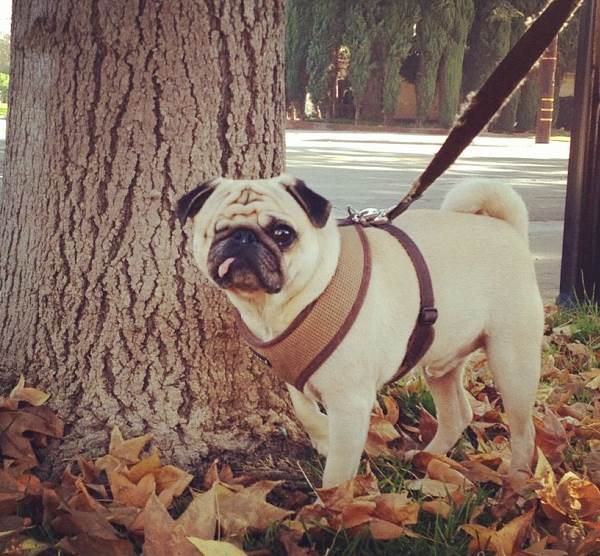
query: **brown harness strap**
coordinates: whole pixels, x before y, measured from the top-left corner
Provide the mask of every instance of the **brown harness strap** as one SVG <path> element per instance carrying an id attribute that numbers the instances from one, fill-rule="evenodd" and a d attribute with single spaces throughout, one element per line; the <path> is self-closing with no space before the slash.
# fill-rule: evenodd
<path id="1" fill-rule="evenodd" d="M 358 315 L 365 299 L 371 274 L 371 257 L 369 245 L 363 228 L 347 219 L 338 222 L 341 238 L 340 257 L 333 278 L 322 294 L 302 311 L 285 331 L 274 339 L 264 342 L 252 333 L 237 314 L 239 330 L 258 357 L 278 376 L 301 391 L 308 380 L 342 342 Z M 384 224 L 377 227 L 394 236 L 406 251 L 416 271 L 420 294 L 420 308 L 414 328 L 408 342 L 405 356 L 398 370 L 388 382 L 394 382 L 413 368 L 424 356 L 434 339 L 433 325 L 437 319 L 432 284 L 427 265 L 418 247 L 406 233 L 391 224 Z"/>
<path id="2" fill-rule="evenodd" d="M 408 341 L 405 356 L 398 370 L 386 384 L 393 383 L 411 370 L 424 356 L 433 342 L 435 334 L 433 326 L 437 320 L 438 312 L 435 306 L 434 296 L 431 278 L 427 265 L 417 245 L 406 233 L 399 228 L 391 224 L 377 226 L 394 236 L 406 251 L 415 269 L 418 281 L 420 294 L 420 309 L 411 335 Z"/>

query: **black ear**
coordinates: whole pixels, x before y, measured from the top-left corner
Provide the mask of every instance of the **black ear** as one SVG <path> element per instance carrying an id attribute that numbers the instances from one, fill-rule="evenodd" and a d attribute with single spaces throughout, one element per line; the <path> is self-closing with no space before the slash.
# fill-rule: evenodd
<path id="1" fill-rule="evenodd" d="M 182 226 L 184 225 L 187 219 L 196 215 L 201 209 L 208 198 L 214 191 L 214 180 L 211 180 L 200 185 L 180 198 L 177 203 L 176 210 L 176 214 Z"/>
<path id="2" fill-rule="evenodd" d="M 331 210 L 331 205 L 329 201 L 309 188 L 302 180 L 296 180 L 293 185 L 285 185 L 287 190 L 301 206 L 308 216 L 311 222 L 315 227 L 320 228 L 324 227 L 329 217 Z"/>

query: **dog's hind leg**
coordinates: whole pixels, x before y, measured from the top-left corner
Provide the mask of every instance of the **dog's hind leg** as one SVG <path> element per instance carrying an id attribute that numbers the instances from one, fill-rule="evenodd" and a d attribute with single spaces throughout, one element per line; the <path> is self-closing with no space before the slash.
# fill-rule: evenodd
<path id="1" fill-rule="evenodd" d="M 438 423 L 438 427 L 433 439 L 424 449 L 429 452 L 444 454 L 454 446 L 464 430 L 471 422 L 473 415 L 463 383 L 464 360 L 460 360 L 449 372 L 439 376 L 424 371 L 426 381 L 434 399 Z"/>
<path id="2" fill-rule="evenodd" d="M 348 392 L 340 389 L 332 396 L 323 400 L 327 410 L 329 421 L 329 450 L 322 482 L 324 488 L 333 487 L 353 478 L 358 470 L 362 453 L 366 442 L 371 413 L 375 400 L 375 391 L 371 392 L 364 391 L 360 393 L 352 391 Z"/>
<path id="3" fill-rule="evenodd" d="M 535 401 L 541 369 L 541 334 L 537 337 L 532 330 L 519 332 L 512 329 L 506 336 L 490 336 L 487 341 L 486 348 L 489 364 L 507 416 L 510 429 L 512 458 L 511 463 L 511 474 L 526 473 L 530 471 L 534 454 L 535 440 L 535 431 L 532 420 L 532 411 Z"/>
<path id="4" fill-rule="evenodd" d="M 319 453 L 326 456 L 328 452 L 328 417 L 322 413 L 316 403 L 291 385 L 287 385 L 291 400 L 293 404 L 296 415 L 310 439 L 312 444 Z"/>

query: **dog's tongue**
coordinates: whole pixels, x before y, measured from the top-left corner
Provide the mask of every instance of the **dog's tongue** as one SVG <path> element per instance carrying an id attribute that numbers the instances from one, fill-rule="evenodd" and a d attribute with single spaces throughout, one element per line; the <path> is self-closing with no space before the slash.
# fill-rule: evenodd
<path id="1" fill-rule="evenodd" d="M 219 278 L 223 278 L 228 272 L 231 265 L 235 260 L 234 256 L 230 258 L 228 258 L 223 262 L 221 264 L 218 268 L 218 274 Z"/>

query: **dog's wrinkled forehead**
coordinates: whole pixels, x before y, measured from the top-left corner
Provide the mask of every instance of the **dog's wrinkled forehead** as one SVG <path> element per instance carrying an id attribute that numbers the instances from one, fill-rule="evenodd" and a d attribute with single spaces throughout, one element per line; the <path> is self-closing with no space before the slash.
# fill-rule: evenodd
<path id="1" fill-rule="evenodd" d="M 265 228 L 273 219 L 286 220 L 291 216 L 286 213 L 286 206 L 283 198 L 287 193 L 280 182 L 274 182 L 274 180 L 222 180 L 223 199 L 219 205 L 214 224 L 215 231 L 219 231 L 225 228 L 248 224 L 253 224 Z M 290 207 L 288 202 L 287 207 L 288 212 Z"/>
<path id="2" fill-rule="evenodd" d="M 216 178 L 200 185 L 178 200 L 176 213 L 182 225 L 189 219 L 199 214 L 203 217 L 205 232 L 209 227 L 216 231 L 226 227 L 251 222 L 262 227 L 268 225 L 272 219 L 295 220 L 304 213 L 315 227 L 322 228 L 329 218 L 331 207 L 329 201 L 307 187 L 303 181 L 286 174 L 268 179 L 246 180 L 233 180 L 222 178 Z M 202 211 L 204 205 L 210 206 L 210 210 Z M 294 202 L 290 203 L 290 196 Z"/>

